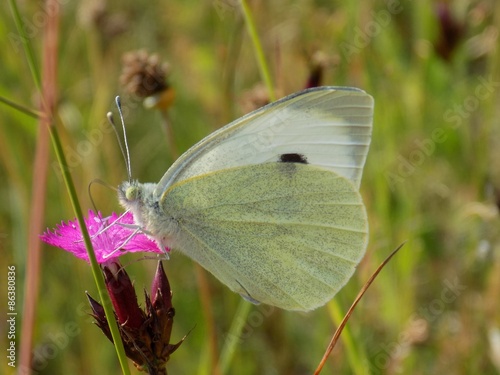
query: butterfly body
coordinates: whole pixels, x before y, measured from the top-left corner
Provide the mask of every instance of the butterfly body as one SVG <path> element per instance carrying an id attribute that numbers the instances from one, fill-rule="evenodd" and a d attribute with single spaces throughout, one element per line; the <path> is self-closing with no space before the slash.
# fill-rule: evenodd
<path id="1" fill-rule="evenodd" d="M 162 246 L 179 250 L 203 266 L 231 289 L 253 302 L 260 302 L 291 310 L 311 310 L 326 303 L 348 281 L 364 254 L 368 238 L 368 222 L 365 208 L 358 190 L 371 135 L 371 121 L 373 102 L 370 96 L 359 90 L 325 87 L 302 92 L 266 106 L 222 128 L 195 145 L 175 162 L 158 184 L 141 184 L 135 181 L 123 183 L 119 189 L 119 198 L 122 205 L 133 212 L 136 223 Z"/>

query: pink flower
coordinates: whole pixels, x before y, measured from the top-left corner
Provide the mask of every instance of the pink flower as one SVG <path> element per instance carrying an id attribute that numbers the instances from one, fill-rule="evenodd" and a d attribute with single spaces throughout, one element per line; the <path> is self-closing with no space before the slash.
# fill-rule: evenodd
<path id="1" fill-rule="evenodd" d="M 129 212 L 121 216 L 114 213 L 109 217 L 103 218 L 101 212 L 95 213 L 89 209 L 88 217 L 85 218 L 85 223 L 90 236 L 97 260 L 100 264 L 105 263 L 129 252 L 146 252 L 163 253 L 159 248 L 156 243 L 141 232 L 134 233 L 135 229 L 130 227 L 134 225 L 133 215 Z M 83 240 L 80 228 L 76 219 L 65 223 L 63 222 L 52 231 L 47 230 L 41 237 L 44 242 L 70 252 L 77 257 L 89 261 L 88 255 Z"/>

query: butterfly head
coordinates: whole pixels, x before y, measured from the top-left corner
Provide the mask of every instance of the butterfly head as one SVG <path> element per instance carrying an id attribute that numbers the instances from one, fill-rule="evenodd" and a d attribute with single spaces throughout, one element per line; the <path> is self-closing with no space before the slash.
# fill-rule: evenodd
<path id="1" fill-rule="evenodd" d="M 123 182 L 118 188 L 118 198 L 120 203 L 125 209 L 130 211 L 133 213 L 136 223 L 142 226 L 146 224 L 144 220 L 150 204 L 153 200 L 153 195 L 155 184 L 149 183 L 142 184 L 135 180 Z"/>

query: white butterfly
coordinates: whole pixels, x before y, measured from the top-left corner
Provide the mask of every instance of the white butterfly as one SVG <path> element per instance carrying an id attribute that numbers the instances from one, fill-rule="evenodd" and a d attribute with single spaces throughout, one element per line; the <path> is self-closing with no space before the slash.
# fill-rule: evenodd
<path id="1" fill-rule="evenodd" d="M 167 171 L 158 184 L 126 181 L 119 188 L 119 200 L 125 209 L 132 211 L 137 225 L 162 246 L 179 250 L 200 264 L 230 288 L 252 302 L 260 302 L 291 310 L 311 310 L 327 303 L 348 281 L 364 254 L 368 239 L 368 223 L 365 208 L 358 190 L 370 142 L 373 111 L 373 98 L 360 89 L 337 87 L 318 87 L 293 94 L 259 109 L 216 131 L 189 149 Z"/>

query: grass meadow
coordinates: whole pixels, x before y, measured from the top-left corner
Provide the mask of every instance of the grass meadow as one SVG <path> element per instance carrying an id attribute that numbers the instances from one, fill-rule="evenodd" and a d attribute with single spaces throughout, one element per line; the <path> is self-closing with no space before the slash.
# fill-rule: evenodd
<path id="1" fill-rule="evenodd" d="M 500 51 L 499 46 L 500 2 L 494 0 L 424 1 L 275 1 L 247 2 L 277 98 L 304 89 L 315 67 L 321 66 L 321 84 L 360 87 L 375 98 L 373 137 L 361 186 L 370 221 L 370 240 L 366 255 L 349 283 L 325 306 L 309 313 L 288 312 L 264 305 L 252 306 L 242 315 L 242 299 L 182 255 L 174 252 L 164 265 L 171 284 L 176 312 L 171 341 L 176 342 L 191 332 L 167 364 L 168 374 L 313 375 L 337 326 L 364 283 L 391 251 L 406 240 L 404 247 L 381 272 L 355 310 L 321 374 L 500 374 Z M 59 12 L 41 2 L 17 2 L 27 39 L 20 37 L 9 2 L 0 4 L 0 98 L 0 246 L 2 355 L 0 373 L 29 374 L 25 358 L 32 357 L 32 374 L 121 374 L 114 347 L 93 323 L 85 291 L 97 298 L 97 289 L 88 264 L 59 249 L 40 243 L 39 233 L 75 216 L 48 133 L 42 129 L 40 92 L 33 72 L 37 70 L 53 108 L 53 117 L 83 212 L 92 208 L 88 184 L 98 178 L 115 187 L 128 177 L 117 141 L 106 120 L 107 111 L 116 112 L 114 97 L 120 94 L 127 127 L 133 178 L 157 183 L 177 155 L 219 127 L 243 115 L 265 89 L 255 47 L 239 0 L 120 2 L 58 0 Z M 147 108 L 120 83 L 125 53 L 143 49 L 169 64 L 168 83 L 176 94 L 167 114 Z M 7 277 L 10 266 L 15 266 L 16 304 L 16 368 L 8 366 Z M 135 255 L 122 259 L 143 303 L 143 288 L 149 289 L 157 262 Z M 114 190 L 93 183 L 90 194 L 101 213 L 121 212 Z M 23 43 L 31 45 L 33 58 L 27 58 Z M 234 323 L 243 327 L 237 335 L 231 334 Z"/>

